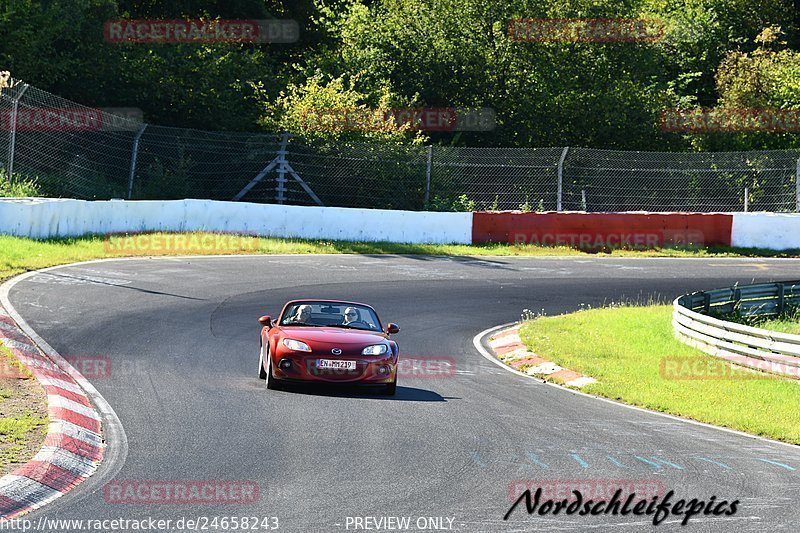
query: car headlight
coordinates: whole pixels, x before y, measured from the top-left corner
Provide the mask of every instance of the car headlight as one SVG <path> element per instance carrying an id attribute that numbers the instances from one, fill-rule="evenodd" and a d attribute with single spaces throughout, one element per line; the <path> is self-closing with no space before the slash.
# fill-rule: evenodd
<path id="1" fill-rule="evenodd" d="M 387 353 L 389 349 L 387 345 L 383 344 L 374 345 L 368 346 L 362 351 L 362 355 L 381 355 Z"/>
<path id="2" fill-rule="evenodd" d="M 291 350 L 296 351 L 307 352 L 311 352 L 310 347 L 305 343 L 301 341 L 286 338 L 282 340 L 284 345 Z"/>

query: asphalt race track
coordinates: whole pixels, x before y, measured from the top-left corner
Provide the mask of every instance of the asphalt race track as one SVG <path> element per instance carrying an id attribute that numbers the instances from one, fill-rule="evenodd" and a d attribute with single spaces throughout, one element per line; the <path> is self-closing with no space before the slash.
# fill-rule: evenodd
<path id="1" fill-rule="evenodd" d="M 411 516 L 451 518 L 453 531 L 636 531 L 650 527 L 651 517 L 528 516 L 521 507 L 505 522 L 502 517 L 510 507 L 509 484 L 516 480 L 657 480 L 683 498 L 741 500 L 735 517 L 695 516 L 686 529 L 670 517 L 658 530 L 731 531 L 796 531 L 800 510 L 800 450 L 632 409 L 575 394 L 510 373 L 482 357 L 473 346 L 473 336 L 489 327 L 518 320 L 524 308 L 552 315 L 623 298 L 673 297 L 689 291 L 757 281 L 797 279 L 800 261 L 756 259 L 616 259 L 588 256 L 573 258 L 451 258 L 380 256 L 266 256 L 119 260 L 66 267 L 35 275 L 14 286 L 9 297 L 21 316 L 64 357 L 109 357 L 111 375 L 88 377 L 115 410 L 127 434 L 127 457 L 104 463 L 97 475 L 63 498 L 28 516 L 77 519 L 278 516 L 281 532 L 354 531 L 346 517 Z M 326 390 L 268 391 L 257 375 L 259 315 L 276 315 L 286 300 L 305 297 L 352 299 L 374 305 L 383 322 L 398 322 L 402 331 L 395 337 L 404 356 L 448 356 L 456 359 L 457 373 L 446 378 L 400 380 L 396 398 L 381 398 L 370 391 Z M 257 503 L 217 505 L 120 505 L 105 502 L 101 486 L 113 476 L 118 480 L 254 480 L 261 486 Z"/>

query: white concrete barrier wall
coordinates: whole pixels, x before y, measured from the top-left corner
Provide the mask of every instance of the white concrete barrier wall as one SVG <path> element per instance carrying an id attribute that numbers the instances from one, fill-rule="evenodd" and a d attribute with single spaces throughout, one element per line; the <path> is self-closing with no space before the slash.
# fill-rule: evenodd
<path id="1" fill-rule="evenodd" d="M 151 231 L 198 231 L 242 233 L 273 237 L 407 243 L 472 243 L 472 213 L 423 212 L 323 207 L 292 206 L 204 200 L 144 201 L 89 201 L 65 199 L 38 199 L 0 199 L 0 233 L 36 238 L 78 236 L 87 234 L 128 233 Z"/>
<path id="2" fill-rule="evenodd" d="M 731 241 L 733 247 L 751 247 L 777 250 L 800 249 L 800 214 L 780 213 L 734 213 L 733 217 Z"/>

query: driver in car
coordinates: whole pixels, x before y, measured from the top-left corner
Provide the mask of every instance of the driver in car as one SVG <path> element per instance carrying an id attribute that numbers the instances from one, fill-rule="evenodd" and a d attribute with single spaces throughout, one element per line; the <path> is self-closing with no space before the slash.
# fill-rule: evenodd
<path id="1" fill-rule="evenodd" d="M 360 328 L 370 328 L 370 325 L 363 321 L 361 317 L 360 312 L 357 308 L 353 307 L 347 307 L 344 311 L 344 316 L 343 325 Z"/>
<path id="2" fill-rule="evenodd" d="M 300 305 L 296 310 L 293 316 L 291 316 L 287 322 L 297 324 L 305 324 L 311 318 L 312 310 L 311 305 Z"/>

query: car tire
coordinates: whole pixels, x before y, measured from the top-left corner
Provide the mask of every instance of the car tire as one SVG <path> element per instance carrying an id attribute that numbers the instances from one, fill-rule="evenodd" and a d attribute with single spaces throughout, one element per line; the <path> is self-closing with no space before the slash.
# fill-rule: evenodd
<path id="1" fill-rule="evenodd" d="M 265 380 L 267 376 L 267 373 L 264 368 L 264 364 L 263 366 L 264 360 L 263 355 L 264 349 L 263 344 L 260 349 L 259 360 L 259 369 L 258 373 L 259 379 Z"/>
<path id="2" fill-rule="evenodd" d="M 396 392 L 397 381 L 396 377 L 395 379 L 392 383 L 386 384 L 384 389 L 381 393 L 385 396 L 394 396 Z"/>
<path id="3" fill-rule="evenodd" d="M 282 383 L 277 379 L 273 376 L 271 358 L 267 353 L 269 363 L 268 368 L 266 374 L 266 383 L 267 389 L 274 390 L 282 390 Z"/>

